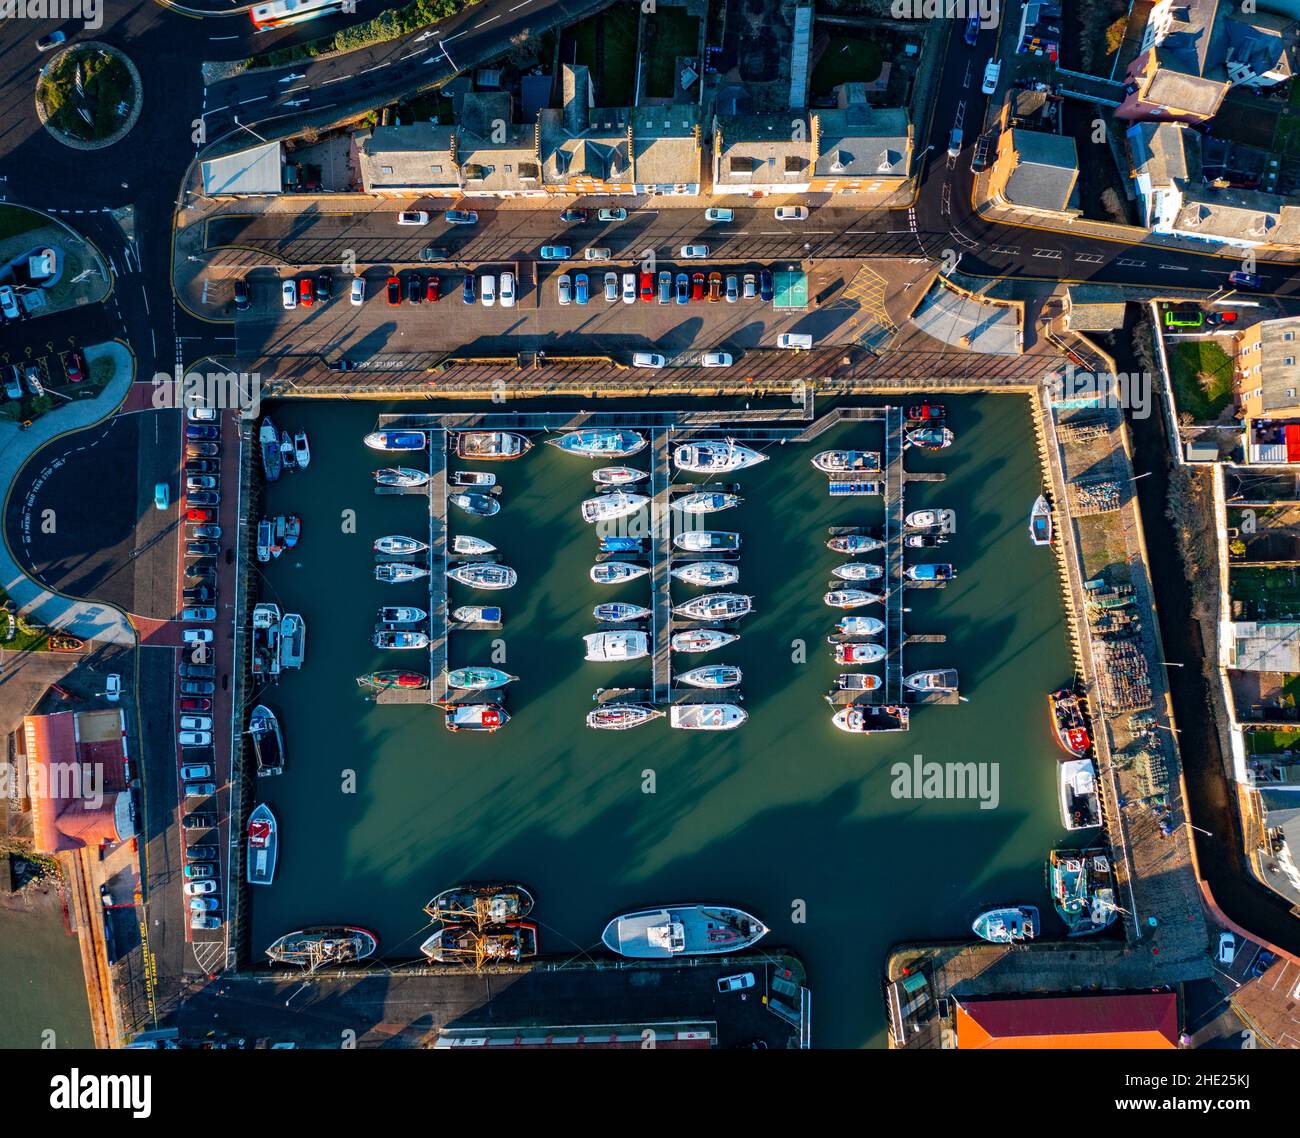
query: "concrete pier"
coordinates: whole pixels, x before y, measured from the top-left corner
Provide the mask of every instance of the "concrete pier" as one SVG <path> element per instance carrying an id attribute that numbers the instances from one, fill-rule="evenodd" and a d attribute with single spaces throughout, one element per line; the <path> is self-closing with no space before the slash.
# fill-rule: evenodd
<path id="1" fill-rule="evenodd" d="M 887 651 L 882 697 L 885 704 L 900 704 L 903 698 L 903 650 L 905 635 L 903 630 L 904 536 L 904 491 L 906 479 L 904 468 L 904 426 L 903 409 L 891 406 L 886 412 L 883 465 L 885 485 L 884 508 L 885 574 L 880 584 L 885 596 L 885 646 Z"/>
<path id="2" fill-rule="evenodd" d="M 656 428 L 650 431 L 649 453 L 650 457 L 651 522 L 649 540 L 650 550 L 651 616 L 650 639 L 652 647 L 652 698 L 648 701 L 657 704 L 666 699 L 671 682 L 671 662 L 670 641 L 672 626 L 670 586 L 672 557 L 672 519 L 669 501 L 672 479 L 670 429 Z"/>

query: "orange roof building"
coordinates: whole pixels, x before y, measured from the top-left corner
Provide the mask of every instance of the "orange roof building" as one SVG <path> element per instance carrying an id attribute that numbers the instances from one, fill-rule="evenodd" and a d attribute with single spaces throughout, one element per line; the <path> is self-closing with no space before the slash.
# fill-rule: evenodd
<path id="1" fill-rule="evenodd" d="M 1175 1049 L 1179 1042 L 1178 1003 L 1175 992 L 1050 996 L 1013 999 L 956 999 L 957 1049 Z"/>
<path id="2" fill-rule="evenodd" d="M 135 832 L 134 812 L 127 781 L 128 773 L 123 720 L 119 710 L 80 713 L 66 712 L 25 717 L 23 722 L 28 792 L 32 802 L 34 848 L 43 853 L 89 848 L 95 849 L 129 839 Z"/>

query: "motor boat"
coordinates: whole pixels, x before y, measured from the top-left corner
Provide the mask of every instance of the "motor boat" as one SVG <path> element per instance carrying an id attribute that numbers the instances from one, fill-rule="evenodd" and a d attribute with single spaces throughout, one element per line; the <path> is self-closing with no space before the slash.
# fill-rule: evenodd
<path id="1" fill-rule="evenodd" d="M 843 580 L 859 581 L 878 580 L 884 576 L 884 568 L 880 565 L 857 562 L 851 562 L 836 566 L 832 571 L 833 576 Z"/>
<path id="2" fill-rule="evenodd" d="M 738 493 L 701 491 L 687 494 L 672 501 L 672 507 L 688 514 L 702 514 L 720 512 L 740 505 L 744 500 Z"/>
<path id="3" fill-rule="evenodd" d="M 424 911 L 432 920 L 446 923 L 469 922 L 481 929 L 504 924 L 527 917 L 534 907 L 535 899 L 529 888 L 517 883 L 483 882 L 457 885 L 434 896 L 424 907 Z"/>
<path id="4" fill-rule="evenodd" d="M 425 551 L 429 548 L 428 544 L 412 537 L 401 535 L 389 535 L 377 539 L 374 543 L 374 549 L 376 553 L 393 556 L 405 556 L 417 554 Z"/>
<path id="5" fill-rule="evenodd" d="M 867 616 L 851 616 L 840 619 L 836 625 L 836 629 L 839 634 L 846 636 L 877 636 L 885 630 L 885 622 L 879 618 Z"/>
<path id="6" fill-rule="evenodd" d="M 419 672 L 396 670 L 378 670 L 356 678 L 359 686 L 376 691 L 394 689 L 423 690 L 429 687 L 429 677 Z"/>
<path id="7" fill-rule="evenodd" d="M 283 669 L 299 668 L 303 665 L 305 658 L 305 620 L 301 614 L 286 613 L 281 621 L 280 630 L 280 651 L 281 665 Z"/>
<path id="8" fill-rule="evenodd" d="M 833 551 L 845 554 L 854 554 L 872 552 L 884 548 L 884 540 L 865 534 L 842 534 L 831 537 L 826 543 L 827 548 Z"/>
<path id="9" fill-rule="evenodd" d="M 936 548 L 947 543 L 948 539 L 947 535 L 941 533 L 922 532 L 918 533 L 908 533 L 903 540 L 906 548 Z"/>
<path id="10" fill-rule="evenodd" d="M 852 734 L 867 734 L 905 731 L 909 729 L 910 711 L 906 706 L 854 704 L 837 711 L 832 717 L 832 723 L 839 730 Z"/>
<path id="11" fill-rule="evenodd" d="M 955 436 L 951 429 L 946 427 L 922 426 L 906 432 L 904 444 L 927 450 L 936 451 L 947 448 L 953 443 Z"/>
<path id="12" fill-rule="evenodd" d="M 547 440 L 550 444 L 567 453 L 595 459 L 608 458 L 625 458 L 640 452 L 647 446 L 647 438 L 638 432 L 624 428 L 585 428 L 567 433 L 556 439 Z"/>
<path id="13" fill-rule="evenodd" d="M 619 630 L 595 633 L 584 636 L 584 642 L 586 646 L 586 661 L 612 662 L 634 660 L 648 656 L 650 651 L 648 635 L 644 632 Z"/>
<path id="14" fill-rule="evenodd" d="M 954 669 L 935 669 L 937 670 L 921 671 L 908 675 L 904 680 L 904 686 L 910 690 L 918 692 L 958 692 L 958 672 Z"/>
<path id="15" fill-rule="evenodd" d="M 454 453 L 460 458 L 474 460 L 508 460 L 520 457 L 531 449 L 533 443 L 525 436 L 516 432 L 484 430 L 470 430 L 455 433 Z"/>
<path id="16" fill-rule="evenodd" d="M 280 444 L 283 467 L 287 471 L 296 469 L 296 453 L 292 437 L 287 430 L 282 430 Z"/>
<path id="17" fill-rule="evenodd" d="M 697 731 L 726 731 L 736 729 L 748 719 L 747 711 L 734 704 L 728 703 L 682 703 L 671 705 L 669 712 L 669 723 L 672 728 Z"/>
<path id="18" fill-rule="evenodd" d="M 1050 506 L 1046 497 L 1040 494 L 1032 507 L 1029 519 L 1029 530 L 1032 543 L 1037 546 L 1045 546 L 1050 545 L 1053 539 L 1053 524 Z"/>
<path id="19" fill-rule="evenodd" d="M 956 575 L 954 567 L 950 563 L 912 564 L 905 569 L 905 576 L 910 580 L 916 582 L 940 582 L 954 579 Z"/>
<path id="20" fill-rule="evenodd" d="M 592 567 L 589 573 L 591 580 L 598 584 L 613 584 L 626 582 L 649 574 L 650 570 L 648 566 L 624 562 L 605 562 Z"/>
<path id="21" fill-rule="evenodd" d="M 450 688 L 469 690 L 484 690 L 497 689 L 517 680 L 519 678 L 498 668 L 487 666 L 460 668 L 447 673 L 447 683 Z"/>
<path id="22" fill-rule="evenodd" d="M 295 461 L 298 469 L 306 469 L 310 462 L 310 451 L 308 437 L 305 431 L 298 430 L 295 434 L 293 440 Z"/>
<path id="23" fill-rule="evenodd" d="M 588 726 L 595 729 L 612 730 L 626 730 L 662 717 L 665 713 L 655 708 L 640 704 L 612 703 L 600 706 L 587 714 L 586 721 Z"/>
<path id="24" fill-rule="evenodd" d="M 1097 827 L 1101 825 L 1101 809 L 1098 789 L 1096 768 L 1090 757 L 1068 759 L 1058 764 L 1060 804 L 1062 822 L 1065 828 L 1072 831 Z"/>
<path id="25" fill-rule="evenodd" d="M 708 440 L 678 445 L 673 452 L 673 463 L 679 470 L 702 473 L 722 473 L 738 471 L 768 460 L 768 456 L 742 445 L 729 438 L 724 440 Z"/>
<path id="26" fill-rule="evenodd" d="M 447 570 L 447 576 L 453 580 L 473 588 L 499 590 L 511 588 L 517 583 L 517 574 L 514 569 L 497 563 L 466 563 Z"/>
<path id="27" fill-rule="evenodd" d="M 593 481 L 599 485 L 608 486 L 628 485 L 642 480 L 648 477 L 648 472 L 624 466 L 608 466 L 598 468 L 592 472 Z"/>
<path id="28" fill-rule="evenodd" d="M 880 454 L 876 452 L 869 452 L 850 450 L 827 450 L 816 455 L 811 461 L 815 468 L 829 475 L 837 475 L 879 473 L 881 469 Z"/>
<path id="29" fill-rule="evenodd" d="M 297 965 L 312 973 L 326 967 L 354 964 L 373 955 L 378 947 L 378 938 L 370 931 L 355 926 L 317 926 L 294 931 L 279 938 L 265 950 L 272 963 Z"/>
<path id="30" fill-rule="evenodd" d="M 428 436 L 423 430 L 391 429 L 371 432 L 365 436 L 364 443 L 368 448 L 386 451 L 413 451 L 424 450 L 428 444 Z"/>
<path id="31" fill-rule="evenodd" d="M 428 634 L 422 631 L 414 630 L 403 630 L 382 628 L 376 630 L 372 637 L 372 642 L 375 647 L 380 649 L 417 650 L 428 648 L 430 641 Z"/>
<path id="32" fill-rule="evenodd" d="M 638 513 L 650 500 L 648 496 L 621 489 L 617 489 L 609 493 L 596 495 L 583 501 L 581 505 L 581 513 L 584 520 L 589 523 L 605 522 L 629 516 Z"/>
<path id="33" fill-rule="evenodd" d="M 745 616 L 753 611 L 753 597 L 746 595 L 733 593 L 719 592 L 696 597 L 673 608 L 673 613 L 686 619 L 702 621 L 731 620 Z"/>
<path id="34" fill-rule="evenodd" d="M 698 688 L 721 689 L 737 686 L 742 681 L 742 670 L 737 666 L 726 664 L 715 664 L 694 668 L 675 677 L 675 682 Z"/>
<path id="35" fill-rule="evenodd" d="M 423 566 L 406 563 L 390 563 L 376 566 L 374 570 L 375 577 L 378 581 L 386 583 L 407 583 L 429 576 L 429 569 Z"/>
<path id="36" fill-rule="evenodd" d="M 252 743 L 257 775 L 261 777 L 273 776 L 283 773 L 285 758 L 285 748 L 282 730 L 276 715 L 269 707 L 260 704 L 254 707 L 250 715 L 248 731 Z"/>
<path id="37" fill-rule="evenodd" d="M 452 474 L 451 485 L 474 487 L 484 489 L 496 486 L 496 474 L 489 472 L 475 472 L 457 471 Z"/>
<path id="38" fill-rule="evenodd" d="M 274 538 L 273 524 L 270 519 L 262 519 L 258 524 L 256 534 L 256 559 L 260 562 L 270 562 L 272 555 L 271 548 Z"/>
<path id="39" fill-rule="evenodd" d="M 905 409 L 905 416 L 909 422 L 934 425 L 941 422 L 946 416 L 946 410 L 944 405 L 925 402 L 910 406 Z"/>
<path id="40" fill-rule="evenodd" d="M 423 609 L 412 606 L 381 606 L 377 614 L 377 620 L 382 624 L 412 624 L 419 623 L 427 619 L 428 613 Z"/>
<path id="41" fill-rule="evenodd" d="M 646 543 L 644 538 L 606 534 L 600 534 L 599 539 L 599 552 L 603 554 L 615 554 L 622 553 L 641 554 L 645 552 Z"/>
<path id="42" fill-rule="evenodd" d="M 491 517 L 500 512 L 501 504 L 498 498 L 492 495 L 473 492 L 460 492 L 449 495 L 448 503 L 473 516 L 482 517 Z"/>
<path id="43" fill-rule="evenodd" d="M 884 599 L 883 595 L 858 589 L 831 590 L 824 595 L 824 603 L 830 607 L 844 609 L 851 609 L 881 603 Z"/>
<path id="44" fill-rule="evenodd" d="M 270 417 L 266 415 L 260 424 L 258 438 L 265 479 L 268 483 L 278 480 L 282 472 L 283 466 L 282 455 L 279 443 L 279 433 Z"/>
<path id="45" fill-rule="evenodd" d="M 447 729 L 454 732 L 463 731 L 476 731 L 490 733 L 497 730 L 509 721 L 509 716 L 502 706 L 490 703 L 478 704 L 466 704 L 458 703 L 446 707 L 444 723 Z"/>
<path id="46" fill-rule="evenodd" d="M 972 924 L 972 932 L 981 939 L 996 944 L 1020 943 L 1035 939 L 1041 926 L 1039 910 L 1033 906 L 1016 906 L 992 909 L 981 913 Z"/>
<path id="47" fill-rule="evenodd" d="M 392 468 L 382 468 L 374 472 L 374 480 L 379 486 L 402 488 L 417 488 L 426 485 L 430 480 L 430 473 L 409 468 L 398 467 Z"/>
<path id="48" fill-rule="evenodd" d="M 875 642 L 850 642 L 833 645 L 833 655 L 836 663 L 843 665 L 869 664 L 878 662 L 886 657 L 887 652 L 884 646 Z"/>
<path id="49" fill-rule="evenodd" d="M 671 575 L 687 584 L 706 587 L 714 587 L 733 584 L 739 580 L 739 566 L 722 562 L 702 561 L 677 566 L 671 570 Z"/>
<path id="50" fill-rule="evenodd" d="M 628 622 L 646 619 L 651 615 L 651 610 L 644 606 L 621 602 L 597 604 L 593 609 L 593 617 L 598 621 L 614 623 Z"/>
<path id="51" fill-rule="evenodd" d="M 923 509 L 909 512 L 904 519 L 905 527 L 909 529 L 925 529 L 938 528 L 946 532 L 951 532 L 955 528 L 956 512 L 950 509 Z"/>
<path id="52" fill-rule="evenodd" d="M 453 553 L 459 555 L 483 555 L 496 552 L 496 547 L 484 539 L 475 536 L 459 535 L 453 539 L 451 548 Z"/>
<path id="53" fill-rule="evenodd" d="M 670 959 L 677 957 L 738 953 L 752 946 L 770 931 L 757 918 L 741 910 L 721 905 L 682 904 L 663 906 L 620 915 L 609 921 L 602 934 L 602 942 L 612 952 L 625 958 L 642 959 Z"/>
<path id="54" fill-rule="evenodd" d="M 871 691 L 878 690 L 882 685 L 882 680 L 878 675 L 862 673 L 845 673 L 837 676 L 836 689 L 842 691 Z"/>
<path id="55" fill-rule="evenodd" d="M 250 812 L 246 835 L 246 875 L 249 885 L 272 885 L 276 868 L 278 849 L 278 823 L 273 813 L 265 803 L 260 803 Z"/>
<path id="56" fill-rule="evenodd" d="M 687 630 L 675 633 L 671 636 L 670 645 L 673 651 L 684 653 L 704 653 L 727 645 L 739 639 L 739 635 L 733 632 L 715 629 L 704 628 Z"/>
<path id="57" fill-rule="evenodd" d="M 455 621 L 468 624 L 481 623 L 500 623 L 502 619 L 502 611 L 499 607 L 491 606 L 479 606 L 470 605 L 457 607 L 452 613 L 452 617 Z"/>
<path id="58" fill-rule="evenodd" d="M 713 553 L 734 552 L 740 550 L 741 536 L 738 532 L 699 530 L 687 530 L 674 536 L 673 543 L 677 548 L 685 552 Z"/>
<path id="59" fill-rule="evenodd" d="M 1065 688 L 1048 695 L 1049 710 L 1055 735 L 1060 746 L 1069 754 L 1075 757 L 1082 757 L 1088 753 L 1091 743 L 1082 698 L 1072 690 Z"/>

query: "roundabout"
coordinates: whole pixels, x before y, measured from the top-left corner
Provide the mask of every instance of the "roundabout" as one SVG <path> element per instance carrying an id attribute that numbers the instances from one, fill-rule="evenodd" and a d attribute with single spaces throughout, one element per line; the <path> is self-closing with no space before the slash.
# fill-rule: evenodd
<path id="1" fill-rule="evenodd" d="M 36 110 L 42 125 L 56 140 L 74 149 L 97 150 L 113 145 L 128 134 L 140 116 L 143 100 L 143 88 L 139 71 L 123 52 L 106 44 L 92 41 L 71 46 L 56 54 L 38 75 L 35 96 Z"/>

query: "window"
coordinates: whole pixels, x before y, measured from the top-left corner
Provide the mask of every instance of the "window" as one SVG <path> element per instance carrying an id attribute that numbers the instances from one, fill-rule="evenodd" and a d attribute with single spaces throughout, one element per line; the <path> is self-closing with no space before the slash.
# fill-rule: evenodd
<path id="1" fill-rule="evenodd" d="M 1285 366 L 1293 366 L 1295 361 L 1294 357 L 1290 356 L 1286 356 L 1283 361 Z"/>
<path id="2" fill-rule="evenodd" d="M 393 174 L 393 167 L 389 165 L 385 165 L 381 167 L 382 174 L 389 175 Z"/>
<path id="3" fill-rule="evenodd" d="M 432 165 L 430 168 L 432 174 L 443 174 L 443 167 L 440 165 Z"/>

